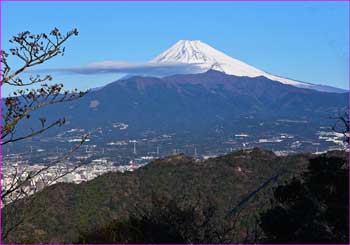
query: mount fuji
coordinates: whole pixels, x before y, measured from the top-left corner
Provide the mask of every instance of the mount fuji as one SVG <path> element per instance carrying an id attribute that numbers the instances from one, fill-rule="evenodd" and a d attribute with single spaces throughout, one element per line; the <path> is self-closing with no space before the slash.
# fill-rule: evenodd
<path id="1" fill-rule="evenodd" d="M 199 41 L 180 41 L 171 48 L 150 61 L 156 67 L 166 67 L 171 64 L 187 64 L 199 66 L 203 72 L 197 72 L 164 76 L 136 75 L 123 78 L 91 91 L 78 100 L 53 105 L 32 115 L 21 127 L 23 134 L 31 133 L 33 129 L 37 128 L 39 119 L 44 117 L 48 121 L 57 120 L 57 114 L 66 118 L 66 131 L 73 129 L 83 129 L 94 133 L 90 144 L 103 145 L 117 140 L 134 139 L 142 139 L 150 142 L 162 140 L 162 146 L 171 149 L 177 145 L 203 144 L 209 151 L 214 147 L 219 151 L 226 143 L 239 144 L 234 134 L 250 134 L 255 143 L 259 138 L 274 137 L 283 134 L 298 136 L 298 141 L 311 142 L 317 141 L 319 131 L 332 126 L 334 122 L 328 118 L 347 110 L 349 93 L 324 92 L 314 85 L 296 81 L 269 74 L 228 56 Z M 283 147 L 278 144 L 279 149 L 291 149 L 288 141 Z M 50 131 L 48 137 L 60 132 L 59 128 Z M 172 142 L 163 139 L 163 135 L 172 135 Z M 46 146 L 46 141 L 38 142 Z"/>
<path id="2" fill-rule="evenodd" d="M 324 85 L 318 85 L 294 80 L 271 74 L 256 68 L 239 60 L 233 58 L 220 51 L 219 51 L 205 43 L 198 40 L 180 40 L 168 49 L 150 61 L 153 64 L 189 64 L 194 65 L 200 69 L 196 69 L 196 73 L 201 72 L 205 72 L 209 70 L 215 70 L 231 75 L 239 76 L 256 77 L 263 76 L 271 80 L 279 82 L 283 84 L 325 92 L 332 92 L 341 93 L 347 91 L 337 88 Z"/>

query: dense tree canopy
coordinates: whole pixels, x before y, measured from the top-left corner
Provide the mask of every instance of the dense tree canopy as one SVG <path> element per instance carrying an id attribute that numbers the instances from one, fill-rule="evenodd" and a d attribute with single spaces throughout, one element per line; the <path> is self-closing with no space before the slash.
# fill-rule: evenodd
<path id="1" fill-rule="evenodd" d="M 348 163 L 343 159 L 336 157 L 328 157 L 321 156 L 311 160 L 307 171 L 303 174 L 301 178 L 294 178 L 291 182 L 277 187 L 274 192 L 273 207 L 262 214 L 261 219 L 261 226 L 265 234 L 264 242 L 273 243 L 348 243 L 349 239 L 349 172 Z"/>

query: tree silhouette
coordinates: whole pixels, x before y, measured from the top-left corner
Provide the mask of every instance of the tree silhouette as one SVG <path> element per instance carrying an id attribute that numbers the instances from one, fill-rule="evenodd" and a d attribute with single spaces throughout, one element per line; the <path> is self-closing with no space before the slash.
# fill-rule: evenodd
<path id="1" fill-rule="evenodd" d="M 41 109 L 50 105 L 75 100 L 85 95 L 86 92 L 82 92 L 75 89 L 71 91 L 64 90 L 61 83 L 48 84 L 48 82 L 52 83 L 52 78 L 50 74 L 43 77 L 39 75 L 31 76 L 27 80 L 20 77 L 30 68 L 44 63 L 59 55 L 64 55 L 65 51 L 64 45 L 68 39 L 79 34 L 76 28 L 64 34 L 59 29 L 55 28 L 48 34 L 33 34 L 27 31 L 18 34 L 9 41 L 12 46 L 8 51 L 0 50 L 0 56 L 1 60 L 0 83 L 1 88 L 7 87 L 14 91 L 7 97 L 2 99 L 2 121 L 0 129 L 1 135 L 0 143 L 3 147 L 7 144 L 13 143 L 39 135 L 56 126 L 62 126 L 67 121 L 63 117 L 50 122 L 45 118 L 39 118 L 37 129 L 30 129 L 28 133 L 21 134 L 17 129 L 20 122 L 30 119 L 32 114 Z M 14 217 L 20 214 L 16 208 L 16 202 L 36 192 L 39 181 L 42 188 L 53 183 L 59 179 L 74 171 L 84 163 L 78 163 L 76 167 L 54 172 L 49 179 L 43 178 L 47 172 L 52 170 L 52 166 L 65 160 L 79 148 L 87 139 L 88 135 L 83 135 L 81 141 L 61 158 L 51 162 L 46 163 L 46 166 L 36 171 L 19 171 L 14 167 L 9 186 L 2 185 L 1 196 L 1 208 L 9 203 L 13 204 L 11 209 L 9 208 L 6 213 L 9 217 Z M 3 224 L 2 229 L 2 240 L 29 217 L 22 215 L 15 224 Z M 11 65 L 9 61 L 17 60 L 19 65 Z M 32 198 L 26 201 L 28 208 L 32 204 Z"/>
<path id="2" fill-rule="evenodd" d="M 295 178 L 289 183 L 277 187 L 274 191 L 273 207 L 261 214 L 261 227 L 266 235 L 261 242 L 274 243 L 348 243 L 349 239 L 349 225 L 348 221 L 349 213 L 349 188 L 348 190 L 349 172 L 348 163 L 340 158 L 334 157 L 319 156 L 310 160 L 308 170 L 299 178 Z"/>
<path id="3" fill-rule="evenodd" d="M 158 243 L 176 244 L 225 243 L 234 243 L 241 239 L 250 239 L 252 234 L 250 232 L 238 227 L 239 216 L 239 212 L 228 220 L 221 218 L 218 214 L 218 209 L 216 205 L 207 199 L 204 203 L 202 199 L 198 199 L 196 203 L 185 206 L 181 204 L 183 200 L 168 199 L 163 196 L 152 195 L 152 205 L 151 209 L 141 208 L 136 207 L 127 220 L 117 220 L 101 226 L 89 231 L 81 232 L 77 243 L 99 244 L 128 243 Z M 248 234 L 239 234 L 244 232 Z"/>

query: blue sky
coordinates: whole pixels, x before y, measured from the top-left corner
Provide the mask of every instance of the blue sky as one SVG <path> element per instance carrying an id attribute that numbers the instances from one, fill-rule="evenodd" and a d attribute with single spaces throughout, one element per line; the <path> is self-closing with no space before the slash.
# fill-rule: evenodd
<path id="1" fill-rule="evenodd" d="M 76 27 L 80 34 L 66 44 L 67 50 L 65 56 L 56 58 L 39 68 L 47 68 L 82 66 L 90 63 L 109 60 L 133 62 L 146 62 L 166 49 L 180 39 L 198 39 L 220 50 L 233 57 L 270 73 L 308 82 L 324 84 L 348 89 L 349 47 L 348 27 L 349 3 L 345 2 L 218 2 L 172 2 L 150 2 L 146 3 L 134 2 L 129 3 L 123 2 L 2 2 L 2 49 L 9 48 L 7 41 L 12 35 L 25 30 L 36 32 L 49 32 L 54 26 L 64 31 Z M 121 74 L 93 75 L 80 75 L 54 74 L 55 81 L 64 83 L 67 88 L 77 87 L 83 89 L 100 86 L 117 79 Z M 9 92 L 8 88 L 3 88 L 3 95 Z"/>

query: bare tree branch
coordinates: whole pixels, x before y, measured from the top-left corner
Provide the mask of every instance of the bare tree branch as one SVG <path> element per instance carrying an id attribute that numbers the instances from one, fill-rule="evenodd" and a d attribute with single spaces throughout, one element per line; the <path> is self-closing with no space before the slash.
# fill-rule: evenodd
<path id="1" fill-rule="evenodd" d="M 23 32 L 13 37 L 10 42 L 17 46 L 10 49 L 11 54 L 17 57 L 25 63 L 19 68 L 10 73 L 11 68 L 7 62 L 8 54 L 7 52 L 2 52 L 1 62 L 4 67 L 1 74 L 1 85 L 10 83 L 10 81 L 28 68 L 45 62 L 60 54 L 64 56 L 65 49 L 62 45 L 72 36 L 77 36 L 78 34 L 77 28 L 67 32 L 64 36 L 56 27 L 48 35 L 44 33 L 38 34 L 32 34 L 28 31 Z M 15 86 L 19 86 L 18 84 Z"/>
<path id="2" fill-rule="evenodd" d="M 8 51 L 0 50 L 1 67 L 0 74 L 0 86 L 11 86 L 15 88 L 14 92 L 2 101 L 3 108 L 2 113 L 2 122 L 0 130 L 1 136 L 0 144 L 3 145 L 10 143 L 15 143 L 41 134 L 55 126 L 62 126 L 65 122 L 64 118 L 55 120 L 49 124 L 46 124 L 46 118 L 39 118 L 40 129 L 32 129 L 31 132 L 21 135 L 17 135 L 17 127 L 20 122 L 26 119 L 30 119 L 32 114 L 45 107 L 59 103 L 72 101 L 84 96 L 87 92 L 81 92 L 76 89 L 69 91 L 63 90 L 63 84 L 53 84 L 49 85 L 45 82 L 51 82 L 53 78 L 49 75 L 43 76 L 38 75 L 30 76 L 28 80 L 24 80 L 19 76 L 33 66 L 39 65 L 59 55 L 64 55 L 65 51 L 64 43 L 73 36 L 78 36 L 77 28 L 63 34 L 55 27 L 49 34 L 33 34 L 28 31 L 22 32 L 15 36 L 9 41 L 13 46 Z M 1 196 L 1 208 L 11 206 L 13 213 L 5 213 L 10 215 L 8 219 L 9 223 L 3 225 L 2 235 L 2 239 L 6 239 L 10 233 L 17 229 L 28 218 L 26 214 L 19 212 L 16 208 L 17 203 L 27 202 L 30 207 L 34 199 L 32 194 L 51 184 L 55 183 L 65 176 L 73 172 L 78 168 L 88 162 L 80 162 L 72 167 L 52 169 L 58 164 L 62 163 L 74 154 L 81 146 L 85 142 L 89 135 L 84 135 L 79 143 L 62 157 L 48 163 L 42 168 L 31 171 L 23 168 L 20 172 L 16 167 L 7 186 L 2 185 Z M 8 63 L 10 55 L 20 61 L 20 67 L 15 67 Z M 47 172 L 57 170 L 54 175 L 47 177 Z M 39 88 L 28 87 L 35 84 Z M 16 220 L 12 225 L 11 220 Z M 18 218 L 11 217 L 12 214 Z M 41 188 L 37 185 L 41 183 Z"/>
<path id="3" fill-rule="evenodd" d="M 344 135 L 344 142 L 345 142 L 349 143 L 349 139 L 350 123 L 349 113 L 347 112 L 345 112 L 335 117 L 332 117 L 330 118 L 335 120 L 334 126 L 333 124 L 332 129 L 335 132 L 340 133 Z"/>
<path id="4" fill-rule="evenodd" d="M 46 165 L 46 166 L 35 172 L 26 172 L 28 173 L 24 180 L 21 180 L 20 175 L 21 174 L 16 171 L 16 175 L 15 178 L 17 179 L 12 181 L 16 183 L 14 183 L 8 188 L 7 189 L 3 189 L 1 195 L 1 199 L 4 200 L 10 195 L 14 192 L 18 190 L 28 183 L 33 180 L 41 174 L 48 170 L 52 167 L 61 162 L 62 162 L 67 159 L 75 153 L 85 142 L 88 138 L 90 134 L 86 134 L 78 144 L 62 157 L 47 164 Z M 50 184 L 67 175 L 68 174 L 73 172 L 78 168 L 87 163 L 85 162 L 81 162 L 81 163 L 75 166 L 74 168 L 59 175 L 50 180 Z"/>

